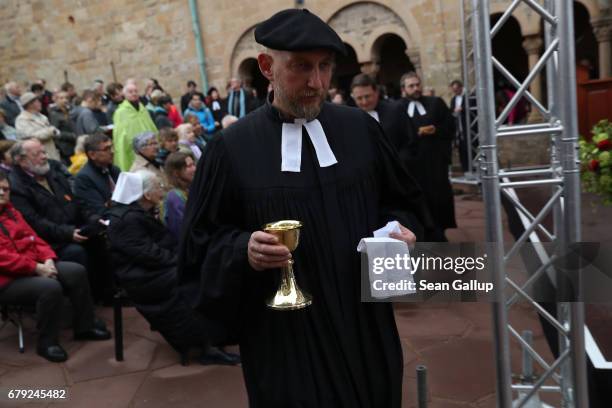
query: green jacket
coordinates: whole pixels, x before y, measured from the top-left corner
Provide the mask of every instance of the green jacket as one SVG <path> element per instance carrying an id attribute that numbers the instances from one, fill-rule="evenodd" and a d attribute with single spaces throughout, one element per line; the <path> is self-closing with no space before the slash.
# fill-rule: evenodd
<path id="1" fill-rule="evenodd" d="M 157 129 L 150 116 L 146 108 L 140 102 L 138 111 L 129 101 L 125 100 L 118 107 L 113 116 L 114 125 L 113 134 L 113 141 L 115 153 L 114 156 L 114 163 L 123 171 L 129 171 L 135 158 L 135 154 L 133 150 L 132 143 L 133 139 L 139 134 L 148 131 L 157 133 Z"/>

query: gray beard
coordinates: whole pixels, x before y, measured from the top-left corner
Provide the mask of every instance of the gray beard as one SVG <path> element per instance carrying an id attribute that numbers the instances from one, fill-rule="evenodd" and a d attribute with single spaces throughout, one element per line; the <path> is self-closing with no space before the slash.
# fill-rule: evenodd
<path id="1" fill-rule="evenodd" d="M 323 100 L 317 105 L 313 105 L 305 106 L 290 100 L 282 89 L 275 84 L 274 87 L 274 95 L 275 99 L 282 101 L 282 105 L 288 110 L 288 113 L 296 118 L 302 118 L 307 121 L 311 121 L 315 119 L 320 113 L 323 102 Z"/>
<path id="2" fill-rule="evenodd" d="M 38 176 L 43 176 L 47 175 L 50 170 L 50 166 L 48 162 L 46 164 L 42 165 L 35 165 L 31 164 L 31 163 L 27 165 L 26 170 Z"/>

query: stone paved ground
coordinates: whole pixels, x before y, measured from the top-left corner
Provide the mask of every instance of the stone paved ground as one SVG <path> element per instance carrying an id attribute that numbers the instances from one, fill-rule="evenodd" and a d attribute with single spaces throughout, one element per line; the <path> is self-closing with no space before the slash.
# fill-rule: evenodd
<path id="1" fill-rule="evenodd" d="M 178 357 L 132 308 L 125 308 L 124 312 L 125 330 L 125 362 L 114 362 L 113 341 L 80 343 L 70 340 L 68 330 L 63 334 L 62 343 L 70 354 L 69 360 L 62 364 L 49 363 L 35 354 L 33 320 L 26 319 L 26 354 L 20 355 L 17 351 L 16 331 L 10 326 L 0 331 L 0 391 L 15 388 L 68 388 L 68 398 L 61 402 L 10 402 L 0 397 L 0 407 L 86 407 L 90 408 L 155 407 L 197 407 L 230 408 L 248 406 L 240 367 L 206 367 L 193 363 L 185 368 L 178 363 Z M 415 367 L 420 364 L 428 366 L 429 398 L 431 408 L 454 408 L 465 407 L 482 408 L 495 406 L 495 358 L 492 341 L 490 305 L 481 303 L 475 304 L 440 303 L 436 304 L 403 304 L 396 307 L 397 323 L 404 351 L 405 374 L 404 379 L 404 407 L 414 407 L 416 403 Z M 484 219 L 482 202 L 475 196 L 457 196 L 456 208 L 459 227 L 447 234 L 452 241 L 482 241 L 484 236 Z M 524 305 L 511 310 L 510 320 L 517 328 L 534 330 L 535 348 L 550 359 L 536 315 Z M 610 240 L 610 227 L 602 227 L 601 218 L 604 214 L 610 215 L 609 209 L 603 210 L 588 205 L 583 207 L 585 238 Z M 520 353 L 517 344 L 512 344 L 512 360 L 515 372 L 520 372 Z M 111 309 L 107 308 L 98 312 L 111 326 L 112 318 Z M 558 401 L 550 396 L 546 401 L 557 406 Z"/>

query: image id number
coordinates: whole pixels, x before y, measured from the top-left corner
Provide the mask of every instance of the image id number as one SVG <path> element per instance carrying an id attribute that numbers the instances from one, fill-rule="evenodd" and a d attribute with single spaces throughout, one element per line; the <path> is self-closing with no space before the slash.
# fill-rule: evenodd
<path id="1" fill-rule="evenodd" d="M 8 391 L 7 397 L 10 399 L 66 399 L 66 389 L 48 389 L 50 390 L 42 389 L 12 389 Z"/>

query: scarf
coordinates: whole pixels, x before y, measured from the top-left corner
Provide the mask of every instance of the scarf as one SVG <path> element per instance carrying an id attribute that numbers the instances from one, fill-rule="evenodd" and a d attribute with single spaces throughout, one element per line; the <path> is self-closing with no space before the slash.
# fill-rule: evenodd
<path id="1" fill-rule="evenodd" d="M 246 113 L 245 106 L 245 94 L 244 89 L 241 88 L 239 92 L 240 92 L 239 108 L 240 111 L 239 114 L 236 112 L 234 112 L 234 97 L 235 91 L 232 91 L 229 96 L 228 105 L 228 113 L 231 115 L 238 116 L 236 117 L 240 118 L 244 117 Z"/>

